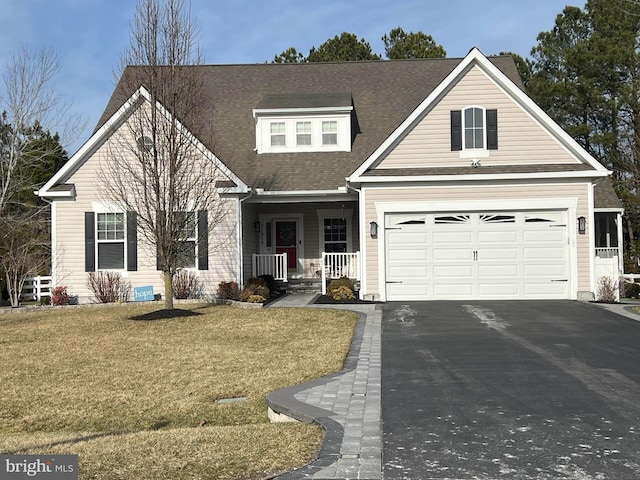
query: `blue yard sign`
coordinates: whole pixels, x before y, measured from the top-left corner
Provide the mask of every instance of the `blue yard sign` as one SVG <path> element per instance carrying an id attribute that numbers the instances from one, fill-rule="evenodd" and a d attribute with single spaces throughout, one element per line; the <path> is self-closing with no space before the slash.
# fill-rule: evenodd
<path id="1" fill-rule="evenodd" d="M 134 290 L 134 301 L 150 301 L 154 300 L 153 286 L 149 286 L 135 287 Z"/>

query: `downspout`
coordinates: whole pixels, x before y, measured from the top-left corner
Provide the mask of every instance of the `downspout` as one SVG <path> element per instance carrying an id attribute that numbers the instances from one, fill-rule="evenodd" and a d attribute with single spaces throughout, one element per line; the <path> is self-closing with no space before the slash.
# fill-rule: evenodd
<path id="1" fill-rule="evenodd" d="M 358 214 L 359 230 L 360 242 L 359 240 L 360 248 L 359 270 L 360 282 L 359 299 L 363 299 L 367 287 L 366 276 L 364 267 L 366 254 L 366 228 L 363 227 L 366 223 L 363 223 L 365 215 L 364 203 L 362 197 L 362 191 L 350 185 L 349 181 L 347 179 L 345 184 L 347 191 L 352 190 L 358 194 Z"/>
<path id="2" fill-rule="evenodd" d="M 253 196 L 254 190 L 250 187 L 248 194 L 243 198 L 239 198 L 238 204 L 237 219 L 238 219 L 237 226 L 237 238 L 239 257 L 239 282 L 238 282 L 240 286 L 244 285 L 244 275 L 243 270 L 244 262 L 243 239 L 243 223 L 242 206 L 243 202 L 247 200 Z"/>

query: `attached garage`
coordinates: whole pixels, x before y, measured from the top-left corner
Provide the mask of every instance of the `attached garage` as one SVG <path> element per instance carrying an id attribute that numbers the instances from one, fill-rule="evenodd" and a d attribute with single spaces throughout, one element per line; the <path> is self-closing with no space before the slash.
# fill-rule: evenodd
<path id="1" fill-rule="evenodd" d="M 384 270 L 387 300 L 484 299 L 570 299 L 570 248 L 567 210 L 537 210 L 533 211 L 490 211 L 385 213 Z"/>

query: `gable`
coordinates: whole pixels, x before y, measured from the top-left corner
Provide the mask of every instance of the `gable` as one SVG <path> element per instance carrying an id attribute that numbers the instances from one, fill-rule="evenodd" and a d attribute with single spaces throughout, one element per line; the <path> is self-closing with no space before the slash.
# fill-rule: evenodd
<path id="1" fill-rule="evenodd" d="M 149 94 L 142 86 L 112 115 L 48 182 L 36 194 L 45 198 L 75 198 L 78 188 L 75 184 L 78 180 L 93 189 L 93 184 L 87 181 L 95 182 L 101 168 L 99 162 L 109 162 L 110 155 L 121 154 L 140 141 L 130 137 L 132 130 L 125 125 L 127 121 L 135 110 L 139 108 L 149 108 Z M 192 140 L 195 148 L 202 153 L 203 160 L 210 162 L 220 176 L 220 186 L 226 186 L 230 192 L 233 188 L 227 186 L 232 185 L 240 191 L 246 191 L 246 187 L 231 170 L 217 158 L 178 121 L 178 128 L 183 129 L 186 136 Z M 169 118 L 170 114 L 158 102 L 156 106 L 163 116 Z"/>
<path id="2" fill-rule="evenodd" d="M 582 163 L 573 155 L 543 126 L 536 120 L 502 88 L 495 82 L 477 65 L 473 65 L 424 115 L 404 136 L 386 156 L 376 165 L 375 169 L 456 167 L 468 167 L 473 154 L 465 155 L 458 151 L 451 151 L 451 112 L 463 110 L 470 106 L 478 106 L 486 109 L 497 110 L 498 124 L 498 148 L 487 152 L 485 157 L 479 158 L 483 166 L 577 164 Z"/>

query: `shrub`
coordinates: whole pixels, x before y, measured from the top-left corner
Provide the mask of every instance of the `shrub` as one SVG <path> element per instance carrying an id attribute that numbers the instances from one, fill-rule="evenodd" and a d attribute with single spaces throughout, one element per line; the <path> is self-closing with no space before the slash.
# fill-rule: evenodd
<path id="1" fill-rule="evenodd" d="M 239 300 L 245 302 L 249 301 L 249 297 L 254 296 L 259 296 L 265 299 L 269 298 L 270 294 L 269 289 L 263 279 L 256 278 L 252 278 L 246 281 L 245 287 L 238 297 Z"/>
<path id="2" fill-rule="evenodd" d="M 337 301 L 342 300 L 351 300 L 356 299 L 352 289 L 344 285 L 335 288 L 328 292 L 330 297 Z"/>
<path id="3" fill-rule="evenodd" d="M 638 298 L 640 295 L 640 283 L 633 283 L 625 282 L 622 286 L 622 296 L 628 298 Z"/>
<path id="4" fill-rule="evenodd" d="M 58 286 L 53 288 L 51 292 L 51 303 L 58 306 L 65 305 L 69 303 L 70 298 L 66 286 Z"/>
<path id="5" fill-rule="evenodd" d="M 173 276 L 172 283 L 175 299 L 184 299 L 198 297 L 201 291 L 201 284 L 198 280 L 196 275 L 192 271 L 186 270 L 180 270 Z"/>
<path id="6" fill-rule="evenodd" d="M 229 299 L 233 300 L 238 299 L 239 289 L 237 282 L 221 282 L 218 286 L 217 293 L 218 297 L 222 299 Z"/>
<path id="7" fill-rule="evenodd" d="M 113 303 L 119 301 L 127 301 L 129 288 L 128 283 L 124 282 L 121 275 L 116 272 L 90 272 L 88 276 L 88 285 L 93 293 L 96 300 L 100 303 Z"/>
<path id="8" fill-rule="evenodd" d="M 249 295 L 247 299 L 247 302 L 250 303 L 261 303 L 265 301 L 266 300 L 263 296 L 259 295 Z"/>
<path id="9" fill-rule="evenodd" d="M 330 291 L 337 288 L 343 286 L 349 288 L 352 292 L 354 289 L 354 283 L 349 278 L 345 277 L 340 277 L 339 279 L 335 279 L 330 282 L 327 289 L 328 292 L 332 292 Z"/>
<path id="10" fill-rule="evenodd" d="M 345 277 L 340 277 L 339 279 L 335 279 L 330 282 L 327 291 L 328 296 L 329 296 L 335 300 L 350 300 L 355 299 L 354 290 L 354 284 L 349 278 Z"/>
<path id="11" fill-rule="evenodd" d="M 598 279 L 597 287 L 596 296 L 597 301 L 602 302 L 616 302 L 618 299 L 618 284 L 612 277 L 604 276 Z"/>
<path id="12" fill-rule="evenodd" d="M 277 285 L 273 275 L 261 275 L 258 277 L 266 282 L 266 286 L 268 287 L 271 294 L 275 293 L 277 290 Z"/>

